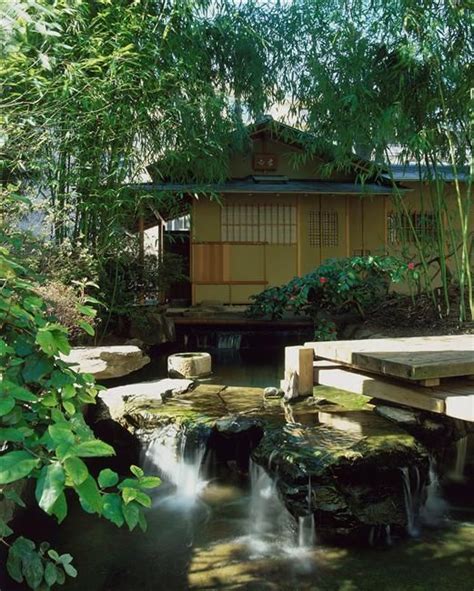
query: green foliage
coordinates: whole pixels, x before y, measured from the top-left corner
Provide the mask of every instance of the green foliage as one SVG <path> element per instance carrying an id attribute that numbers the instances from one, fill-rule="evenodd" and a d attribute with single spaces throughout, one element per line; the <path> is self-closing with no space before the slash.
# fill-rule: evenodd
<path id="1" fill-rule="evenodd" d="M 27 270 L 13 259 L 5 247 L 0 247 L 0 433 L 5 443 L 0 458 L 0 493 L 21 505 L 21 498 L 4 489 L 4 485 L 27 478 L 35 481 L 35 497 L 40 508 L 61 523 L 67 516 L 69 494 L 76 494 L 85 511 L 97 514 L 120 526 L 126 522 L 131 530 L 136 526 L 147 527 L 141 509 L 150 506 L 151 502 L 146 490 L 159 484 L 159 479 L 147 477 L 136 467 L 132 467 L 132 476 L 121 481 L 116 473 L 108 469 L 102 470 L 96 481 L 81 458 L 107 457 L 115 454 L 111 446 L 95 437 L 83 418 L 83 406 L 94 403 L 99 388 L 91 376 L 76 373 L 59 355 L 70 352 L 66 328 L 49 319 L 44 301 L 38 296 Z M 60 556 L 44 542 L 38 548 L 33 541 L 15 535 L 5 522 L 0 519 L 0 540 L 9 546 L 7 569 L 11 577 L 20 583 L 24 581 L 32 589 L 48 589 L 56 583 L 63 583 L 66 575 L 74 577 L 76 572 L 67 553 Z M 83 313 L 90 315 L 92 309 L 83 309 Z"/>
<path id="2" fill-rule="evenodd" d="M 472 156 L 472 19 L 467 2 L 428 0 L 353 0 L 349 2 L 333 1 L 296 0 L 289 3 L 282 19 L 281 38 L 291 39 L 291 49 L 284 58 L 286 74 L 282 82 L 291 98 L 293 118 L 308 131 L 307 155 L 297 156 L 301 159 L 312 153 L 329 153 L 333 158 L 325 167 L 328 174 L 336 169 L 349 170 L 357 156 L 361 181 L 387 171 L 387 165 L 396 158 L 391 149 L 397 146 L 397 158 L 400 163 L 412 162 L 423 169 L 428 191 L 420 197 L 422 210 L 432 211 L 436 219 L 435 241 L 428 245 L 418 238 L 416 228 L 410 227 L 410 258 L 416 255 L 424 288 L 432 295 L 433 305 L 438 306 L 434 293 L 434 277 L 442 282 L 445 313 L 449 312 L 451 301 L 450 283 L 456 283 L 461 294 L 459 320 L 474 318 L 474 303 L 472 275 L 472 177 L 461 181 L 461 173 L 468 173 Z M 409 217 L 408 206 L 402 193 L 394 198 L 394 208 L 402 216 Z M 444 181 L 443 167 L 447 162 L 451 165 L 454 183 Z M 449 269 L 446 263 L 448 256 L 451 264 Z M 402 243 L 402 253 L 408 245 Z"/>
<path id="3" fill-rule="evenodd" d="M 317 320 L 317 329 L 321 336 L 331 334 L 333 326 L 320 314 L 323 312 L 335 314 L 354 309 L 362 315 L 387 294 L 391 282 L 400 282 L 406 275 L 409 267 L 398 258 L 385 256 L 370 256 L 335 259 L 329 259 L 312 272 L 301 277 L 296 277 L 282 287 L 272 287 L 253 297 L 253 302 L 248 311 L 250 317 L 267 316 L 273 319 L 282 317 L 287 310 L 300 315 L 305 315 Z"/>

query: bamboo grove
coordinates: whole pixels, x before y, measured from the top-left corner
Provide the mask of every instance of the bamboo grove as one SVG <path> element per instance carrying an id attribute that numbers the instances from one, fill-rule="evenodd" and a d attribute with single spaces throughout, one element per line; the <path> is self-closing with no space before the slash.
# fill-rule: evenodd
<path id="1" fill-rule="evenodd" d="M 453 282 L 460 290 L 459 319 L 473 320 L 471 182 L 459 183 L 459 174 L 469 166 L 472 155 L 471 133 L 472 19 L 467 2 L 452 0 L 295 0 L 286 2 L 182 0 L 18 0 L 4 4 L 1 36 L 3 189 L 41 196 L 51 209 L 55 241 L 83 242 L 101 261 L 113 257 L 123 238 L 123 226 L 140 206 L 140 195 L 131 195 L 123 187 L 140 179 L 146 165 L 161 158 L 161 178 L 190 179 L 200 182 L 222 180 L 227 174 L 229 148 L 237 149 L 245 139 L 245 123 L 265 113 L 272 105 L 281 104 L 290 120 L 311 132 L 311 149 L 332 153 L 332 167 L 345 168 L 356 150 L 370 154 L 374 169 L 363 174 L 385 170 L 391 145 L 400 145 L 400 159 L 414 161 L 427 170 L 432 210 L 436 218 L 436 243 L 428 249 L 414 237 L 422 287 L 435 297 L 432 279 L 432 261 L 437 259 L 442 288 L 442 313 L 449 312 Z M 447 162 L 453 167 L 457 206 L 455 216 L 448 212 L 440 166 Z M 401 215 L 406 207 L 401 194 L 396 203 Z"/>

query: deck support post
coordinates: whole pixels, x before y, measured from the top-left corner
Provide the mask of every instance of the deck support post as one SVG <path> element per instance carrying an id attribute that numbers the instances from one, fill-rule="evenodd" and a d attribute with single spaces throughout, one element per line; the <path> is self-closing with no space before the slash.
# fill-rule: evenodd
<path id="1" fill-rule="evenodd" d="M 314 353 L 313 349 L 302 346 L 292 346 L 290 347 L 285 347 L 285 360 L 284 383 L 288 383 L 292 376 L 296 376 L 295 384 L 297 384 L 297 392 L 298 396 L 308 396 L 313 394 L 313 365 Z"/>

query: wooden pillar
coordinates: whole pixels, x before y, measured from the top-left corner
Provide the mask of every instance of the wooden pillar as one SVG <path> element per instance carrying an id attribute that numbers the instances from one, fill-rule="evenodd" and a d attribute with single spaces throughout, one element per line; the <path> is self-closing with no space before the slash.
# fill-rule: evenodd
<path id="1" fill-rule="evenodd" d="M 296 378 L 295 382 L 297 385 L 297 392 L 299 396 L 308 396 L 313 394 L 313 369 L 314 349 L 302 346 L 285 347 L 285 365 L 284 382 L 287 383 L 294 375 Z"/>

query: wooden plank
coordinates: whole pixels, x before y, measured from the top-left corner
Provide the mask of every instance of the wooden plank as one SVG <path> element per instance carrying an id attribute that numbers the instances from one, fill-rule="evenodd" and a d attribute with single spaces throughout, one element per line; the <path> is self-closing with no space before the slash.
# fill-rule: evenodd
<path id="1" fill-rule="evenodd" d="M 421 337 L 386 339 L 370 339 L 354 341 L 340 341 L 305 343 L 305 345 L 314 349 L 316 356 L 350 365 L 362 370 L 412 380 L 422 380 L 461 376 L 474 373 L 474 338 L 470 335 L 453 335 L 449 336 Z"/>
<path id="2" fill-rule="evenodd" d="M 331 369 L 323 368 L 316 370 L 315 383 L 322 385 L 336 388 L 353 393 L 390 401 L 420 409 L 438 413 L 444 413 L 446 408 L 444 400 L 430 396 L 428 389 L 423 388 L 421 393 L 416 388 L 415 392 L 412 391 L 414 387 L 406 387 L 383 381 L 383 379 L 353 372 L 346 369 Z"/>
<path id="3" fill-rule="evenodd" d="M 297 380 L 297 392 L 299 396 L 307 396 L 312 394 L 313 390 L 313 363 L 314 355 L 312 349 L 299 346 L 294 346 L 290 347 L 285 347 L 285 368 L 284 381 L 286 382 L 291 379 L 292 374 L 296 374 Z"/>
<path id="4" fill-rule="evenodd" d="M 314 380 L 317 384 L 336 388 L 350 392 L 393 402 L 411 407 L 447 415 L 451 417 L 474 422 L 474 387 L 467 382 L 462 380 L 450 382 L 446 385 L 430 388 L 407 384 L 403 385 L 392 380 L 368 374 L 352 371 L 341 366 L 337 367 L 324 360 L 314 362 Z"/>

